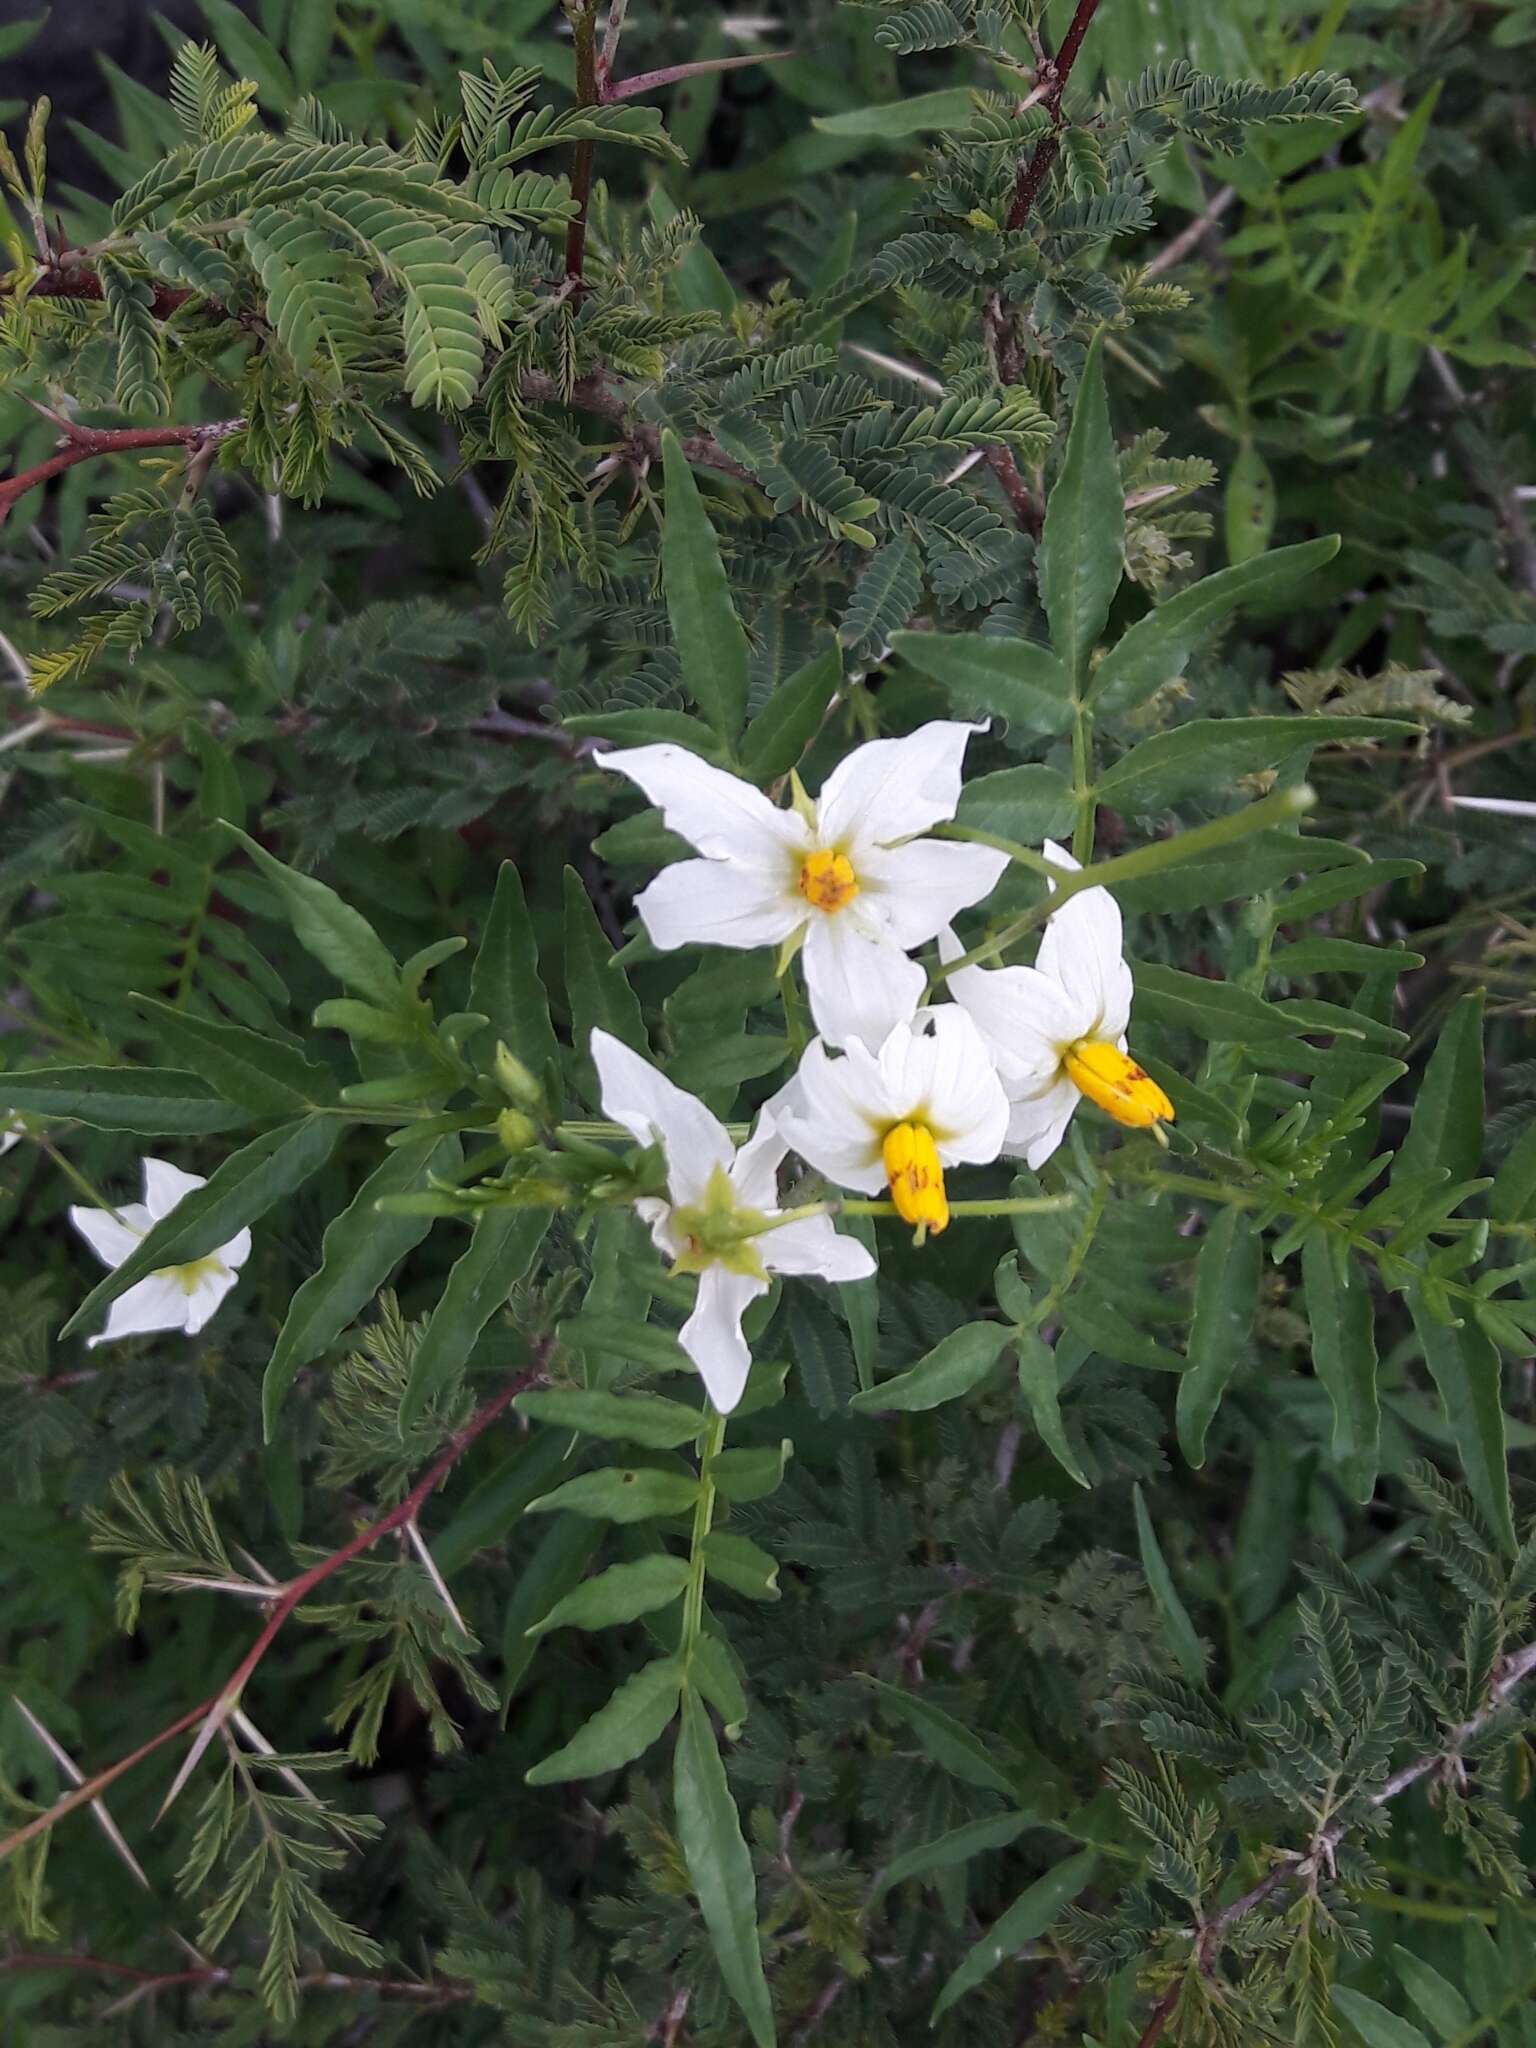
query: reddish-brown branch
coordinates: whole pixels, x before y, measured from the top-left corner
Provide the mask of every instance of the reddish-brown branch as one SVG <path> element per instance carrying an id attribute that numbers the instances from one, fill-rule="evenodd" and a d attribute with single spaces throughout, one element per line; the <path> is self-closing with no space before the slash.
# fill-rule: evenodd
<path id="1" fill-rule="evenodd" d="M 64 298 L 98 301 L 104 297 L 104 292 L 100 277 L 88 264 L 70 262 L 66 257 L 58 266 L 42 270 L 29 284 L 25 296 L 35 298 Z M 151 313 L 157 319 L 165 319 L 190 300 L 201 295 L 190 288 L 178 287 L 159 281 L 152 281 Z M 4 280 L 0 280 L 0 292 L 6 288 Z"/>
<path id="2" fill-rule="evenodd" d="M 603 103 L 616 103 L 694 77 L 786 60 L 798 54 L 793 50 L 777 51 L 680 63 L 633 75 L 620 81 L 609 81 L 599 73 L 600 96 Z"/>
<path id="3" fill-rule="evenodd" d="M 156 1972 L 110 1959 L 68 1952 L 29 1952 L 0 1957 L 0 1972 L 74 1971 L 126 1981 L 146 1992 L 186 1986 L 220 1988 L 229 1984 L 230 1970 L 213 1964 L 178 1971 Z M 366 1995 L 416 1998 L 437 2003 L 461 2002 L 475 1995 L 468 1987 L 450 1983 L 423 1983 L 408 1979 L 370 1978 L 317 1970 L 299 1978 L 300 1988 L 353 1992 Z"/>
<path id="4" fill-rule="evenodd" d="M 120 1777 L 175 1738 L 237 1700 L 291 1613 L 325 1580 L 391 1532 L 410 1523 L 460 1457 L 509 1406 L 514 1399 L 540 1376 L 544 1354 L 539 1352 L 535 1365 L 489 1399 L 451 1440 L 429 1470 L 396 1507 L 283 1587 L 254 1643 L 220 1687 L 128 1755 L 71 1790 L 44 1812 L 0 1842 L 0 1862 L 83 1805 L 89 1804 Z"/>
<path id="5" fill-rule="evenodd" d="M 1020 167 L 1006 226 L 1012 231 L 1022 227 L 1059 152 L 1062 125 L 1061 102 L 1088 28 L 1099 5 L 1099 0 L 1079 0 L 1071 23 L 1052 66 L 1052 75 L 1040 102 L 1052 117 L 1052 131 L 1040 139 L 1030 157 Z"/>
<path id="6" fill-rule="evenodd" d="M 4 522 L 12 506 L 31 489 L 85 461 L 101 456 L 157 448 L 183 446 L 198 454 L 209 452 L 219 442 L 245 426 L 243 418 L 195 425 L 120 429 L 82 427 L 55 415 L 67 444 L 52 456 L 13 477 L 0 480 L 0 525 Z"/>

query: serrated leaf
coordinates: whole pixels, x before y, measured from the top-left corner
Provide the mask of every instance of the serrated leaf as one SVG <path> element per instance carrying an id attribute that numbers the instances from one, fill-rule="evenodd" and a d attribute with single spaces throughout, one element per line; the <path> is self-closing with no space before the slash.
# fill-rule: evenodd
<path id="1" fill-rule="evenodd" d="M 562 1748 L 526 1772 L 526 1783 L 536 1786 L 595 1776 L 616 1769 L 640 1756 L 663 1734 L 675 1715 L 682 1683 L 682 1669 L 677 1659 L 670 1657 L 654 1661 L 630 1677 Z"/>
<path id="2" fill-rule="evenodd" d="M 568 1511 L 621 1524 L 684 1514 L 692 1510 L 698 1495 L 698 1483 L 693 1477 L 645 1467 L 637 1468 L 607 1468 L 575 1477 L 552 1491 L 529 1502 L 526 1513 Z"/>
<path id="3" fill-rule="evenodd" d="M 154 998 L 136 995 L 129 998 L 151 1022 L 162 1042 L 226 1100 L 256 1117 L 291 1118 L 331 1100 L 335 1085 L 329 1071 L 312 1062 L 296 1049 L 236 1025 L 215 1022 L 177 1009 Z"/>
<path id="4" fill-rule="evenodd" d="M 247 1112 L 217 1097 L 201 1077 L 183 1070 L 115 1067 L 60 1067 L 0 1073 L 0 1110 L 72 1119 L 97 1129 L 153 1136 L 190 1136 L 221 1132 L 250 1121 Z"/>
<path id="5" fill-rule="evenodd" d="M 399 969 L 368 921 L 324 884 L 287 866 L 238 828 L 226 823 L 222 828 L 242 845 L 261 872 L 275 885 L 287 911 L 295 936 L 307 951 L 356 994 L 390 1010 L 398 1007 L 400 996 Z"/>
<path id="6" fill-rule="evenodd" d="M 701 1411 L 660 1396 L 641 1393 L 614 1394 L 587 1388 L 545 1388 L 519 1395 L 513 1405 L 521 1412 L 552 1426 L 567 1428 L 606 1439 L 614 1439 L 653 1448 L 673 1448 L 695 1440 L 707 1425 Z"/>
<path id="7" fill-rule="evenodd" d="M 996 1322 L 976 1322 L 950 1333 L 909 1370 L 853 1397 L 848 1405 L 854 1412 L 921 1411 L 931 1409 L 967 1393 L 986 1377 L 1014 1334 L 1007 1324 Z"/>
<path id="8" fill-rule="evenodd" d="M 567 867 L 564 878 L 565 978 L 572 1015 L 572 1032 L 587 1099 L 596 1105 L 597 1087 L 589 1050 L 592 1030 L 602 1028 L 648 1059 L 650 1051 L 640 1006 L 623 973 L 578 873 Z"/>
<path id="9" fill-rule="evenodd" d="M 1420 729 L 1413 723 L 1388 718 L 1299 716 L 1190 720 L 1142 741 L 1102 774 L 1095 788 L 1098 799 L 1119 811 L 1137 814 L 1163 810 L 1193 795 L 1212 795 L 1233 787 L 1241 777 L 1267 770 L 1302 748 L 1414 737 Z"/>
<path id="10" fill-rule="evenodd" d="M 624 1623 L 663 1607 L 680 1597 L 690 1580 L 689 1560 L 659 1552 L 633 1561 L 615 1564 L 569 1592 L 526 1632 L 533 1637 L 560 1627 L 595 1630 Z"/>
<path id="11" fill-rule="evenodd" d="M 1498 1349 L 1472 1321 L 1452 1328 L 1432 1315 L 1421 1284 L 1409 1286 L 1406 1296 L 1423 1357 L 1439 1392 L 1446 1420 L 1454 1436 L 1464 1479 L 1506 1557 L 1513 1557 L 1519 1549 L 1511 1505 L 1506 1446 L 1506 1424 L 1502 1406 L 1502 1367 Z"/>
<path id="12" fill-rule="evenodd" d="M 1481 1156 L 1484 1113 L 1482 1025 L 1483 999 L 1480 990 L 1464 995 L 1453 1009 L 1436 1043 L 1415 1098 L 1408 1132 L 1392 1166 L 1393 1182 L 1432 1167 L 1442 1168 L 1452 1182 L 1475 1177 Z"/>
<path id="13" fill-rule="evenodd" d="M 1334 1415 L 1333 1454 L 1343 1468 L 1344 1483 L 1352 1498 L 1364 1502 L 1373 1494 L 1378 1466 L 1380 1422 L 1376 1377 L 1377 1361 L 1369 1286 L 1364 1272 L 1351 1260 L 1341 1274 L 1325 1227 L 1309 1232 L 1302 1247 L 1303 1284 L 1311 1329 L 1314 1368 L 1331 1399 Z"/>

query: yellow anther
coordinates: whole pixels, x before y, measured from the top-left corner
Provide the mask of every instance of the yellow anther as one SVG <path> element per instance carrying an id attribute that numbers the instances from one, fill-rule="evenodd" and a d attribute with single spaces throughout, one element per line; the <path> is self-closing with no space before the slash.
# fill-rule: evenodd
<path id="1" fill-rule="evenodd" d="M 1066 1073 L 1077 1088 L 1088 1098 L 1120 1123 L 1135 1128 L 1151 1128 L 1175 1118 L 1174 1107 L 1165 1093 L 1128 1054 L 1105 1040 L 1082 1040 L 1067 1048 L 1063 1058 Z"/>
<path id="2" fill-rule="evenodd" d="M 819 850 L 808 855 L 800 867 L 798 882 L 799 893 L 814 907 L 825 912 L 838 912 L 859 894 L 859 886 L 852 865 L 845 855 L 828 850 Z"/>
<path id="3" fill-rule="evenodd" d="M 882 1143 L 882 1158 L 897 1213 L 904 1220 L 935 1236 L 948 1226 L 949 1213 L 942 1168 L 931 1131 L 922 1123 L 902 1123 L 889 1130 Z"/>

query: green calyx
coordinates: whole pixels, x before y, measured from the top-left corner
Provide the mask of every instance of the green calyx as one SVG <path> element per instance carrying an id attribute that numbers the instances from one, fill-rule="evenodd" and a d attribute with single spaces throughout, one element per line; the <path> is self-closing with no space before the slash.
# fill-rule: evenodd
<path id="1" fill-rule="evenodd" d="M 736 1193 L 724 1168 L 715 1166 L 700 1204 L 676 1207 L 671 1216 L 671 1228 L 687 1247 L 674 1261 L 674 1273 L 700 1273 L 717 1264 L 735 1273 L 766 1281 L 766 1270 L 754 1240 L 772 1226 L 764 1212 L 737 1204 Z"/>

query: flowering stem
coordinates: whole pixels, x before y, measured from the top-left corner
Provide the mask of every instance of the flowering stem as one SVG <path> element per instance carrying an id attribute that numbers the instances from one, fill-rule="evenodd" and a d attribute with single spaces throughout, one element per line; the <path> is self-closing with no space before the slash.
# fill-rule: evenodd
<path id="1" fill-rule="evenodd" d="M 940 823 L 931 828 L 931 835 L 984 845 L 1004 853 L 1013 861 L 1049 878 L 1056 878 L 1063 872 L 1037 851 L 1005 837 L 955 823 Z"/>
<path id="2" fill-rule="evenodd" d="M 1076 1197 L 1071 1195 L 1048 1197 L 962 1200 L 948 1202 L 949 1214 L 983 1217 L 1043 1213 L 1067 1210 L 1076 1206 Z M 822 1205 L 824 1212 L 879 1216 L 898 1215 L 898 1211 L 893 1201 L 846 1198 L 834 1204 Z"/>
<path id="3" fill-rule="evenodd" d="M 1294 821 L 1316 801 L 1311 787 L 1302 784 L 1274 793 L 1238 811 L 1168 839 L 1152 843 L 1075 872 L 1054 871 L 1054 893 L 931 977 L 929 988 L 958 969 L 994 960 L 1082 889 L 1127 881 L 1183 863 L 1189 858 L 1237 841 L 1269 827 Z"/>
<path id="4" fill-rule="evenodd" d="M 45 1137 L 36 1134 L 34 1140 L 40 1148 L 86 1198 L 93 1207 L 106 1213 L 120 1223 L 122 1219 L 117 1209 L 76 1166 Z"/>

